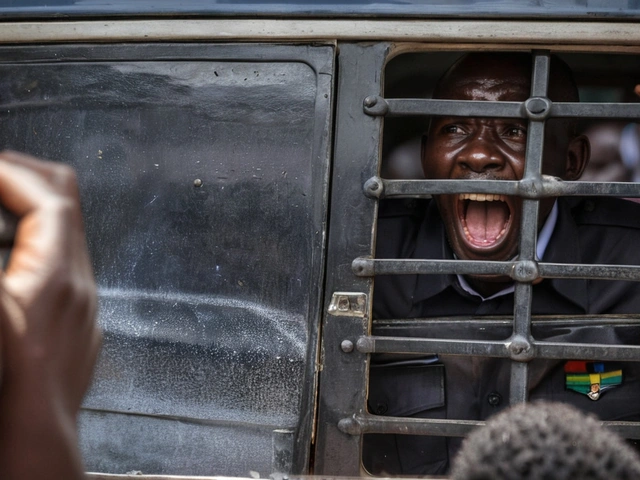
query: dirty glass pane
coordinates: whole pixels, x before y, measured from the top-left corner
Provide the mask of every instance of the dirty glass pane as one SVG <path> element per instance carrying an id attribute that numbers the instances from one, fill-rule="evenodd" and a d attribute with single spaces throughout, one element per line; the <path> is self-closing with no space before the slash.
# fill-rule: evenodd
<path id="1" fill-rule="evenodd" d="M 289 15 L 328 16 L 389 15 L 395 16 L 454 15 L 459 18 L 497 15 L 575 18 L 586 17 L 591 18 L 600 16 L 608 18 L 637 17 L 640 13 L 640 0 L 425 0 L 390 0 L 384 1 L 364 0 L 191 0 L 176 2 L 172 0 L 117 0 L 106 2 L 99 0 L 7 0 L 0 7 L 0 16 L 15 17 L 19 16 L 75 15 L 81 16 L 102 15 L 160 14 L 223 15 L 244 14 L 285 16 Z"/>
<path id="2" fill-rule="evenodd" d="M 100 291 L 100 321 L 105 331 L 104 347 L 93 385 L 85 401 L 81 437 L 87 467 L 90 471 L 249 476 L 251 470 L 266 476 L 277 469 L 304 469 L 306 447 L 293 455 L 294 443 L 309 443 L 318 304 L 321 289 L 333 51 L 327 47 L 222 48 L 182 46 L 179 52 L 168 47 L 152 50 L 75 49 L 63 63 L 0 64 L 0 145 L 72 164 L 78 171 L 89 243 Z M 89 57 L 144 57 L 131 60 L 70 61 L 81 53 Z M 35 59 L 59 54 L 35 49 L 28 52 Z M 152 58 L 179 55 L 188 57 L 170 61 Z M 197 52 L 200 58 L 188 59 L 189 51 Z M 271 50 L 279 60 L 268 61 Z"/>

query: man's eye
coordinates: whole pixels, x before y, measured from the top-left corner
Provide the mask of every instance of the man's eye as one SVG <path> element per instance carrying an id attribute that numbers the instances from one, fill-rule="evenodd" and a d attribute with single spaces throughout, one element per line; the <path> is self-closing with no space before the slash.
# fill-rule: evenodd
<path id="1" fill-rule="evenodd" d="M 525 138 L 527 134 L 527 132 L 525 128 L 516 126 L 511 126 L 513 127 L 508 127 L 505 131 L 505 135 L 509 137 L 514 137 Z"/>
<path id="2" fill-rule="evenodd" d="M 450 134 L 454 134 L 463 133 L 462 129 L 457 125 L 447 125 L 443 127 L 442 131 L 445 133 Z"/>

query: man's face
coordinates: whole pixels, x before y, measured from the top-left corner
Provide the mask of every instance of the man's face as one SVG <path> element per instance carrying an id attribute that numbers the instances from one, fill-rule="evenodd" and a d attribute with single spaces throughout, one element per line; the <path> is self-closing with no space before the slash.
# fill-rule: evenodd
<path id="1" fill-rule="evenodd" d="M 519 180 L 523 177 L 528 124 L 526 120 L 516 119 L 438 117 L 433 120 L 423 147 L 423 165 L 426 179 L 458 179 Z M 462 259 L 489 260 L 509 260 L 517 254 L 523 200 L 517 197 L 486 194 L 437 195 L 436 200 L 445 225 L 449 241 L 456 255 Z M 530 85 L 528 75 L 505 64 L 496 69 L 485 68 L 486 72 L 478 71 L 466 76 L 454 74 L 441 89 L 439 97 L 451 99 L 499 101 L 523 101 L 529 97 Z M 555 128 L 547 128 L 543 165 L 543 173 L 565 178 L 567 131 L 562 122 L 555 122 Z M 546 218 L 553 204 L 553 198 L 540 202 L 540 222 Z"/>

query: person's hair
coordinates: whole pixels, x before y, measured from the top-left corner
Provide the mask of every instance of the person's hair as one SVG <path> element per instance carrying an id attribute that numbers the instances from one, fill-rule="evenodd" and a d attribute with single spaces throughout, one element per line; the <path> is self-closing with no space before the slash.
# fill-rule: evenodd
<path id="1" fill-rule="evenodd" d="M 489 419 L 486 425 L 473 431 L 463 443 L 461 450 L 454 460 L 451 476 L 451 480 L 553 480 L 570 479 L 611 480 L 640 479 L 640 458 L 635 450 L 616 434 L 602 426 L 595 416 L 585 414 L 568 405 L 550 402 L 539 402 L 512 407 Z"/>

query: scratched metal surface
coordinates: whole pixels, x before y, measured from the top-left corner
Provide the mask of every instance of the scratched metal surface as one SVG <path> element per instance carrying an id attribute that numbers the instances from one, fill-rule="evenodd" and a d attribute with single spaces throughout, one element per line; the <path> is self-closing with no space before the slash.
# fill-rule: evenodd
<path id="1" fill-rule="evenodd" d="M 308 461 L 318 318 L 324 246 L 333 52 L 331 47 L 137 45 L 119 48 L 106 46 L 0 49 L 5 63 L 0 63 L 0 143 L 8 147 L 72 164 L 78 171 L 89 243 L 100 291 L 100 321 L 105 333 L 104 349 L 81 418 L 81 442 L 87 469 L 94 472 L 201 475 L 267 475 L 277 470 L 305 471 Z"/>

